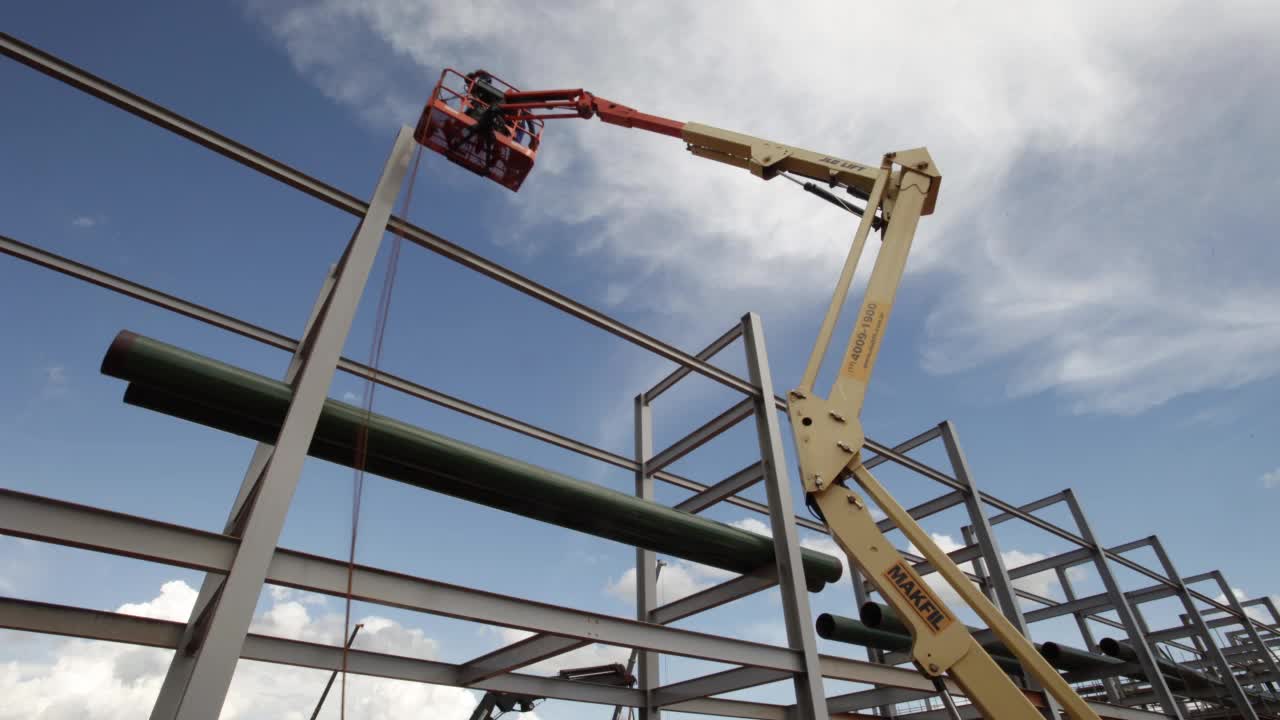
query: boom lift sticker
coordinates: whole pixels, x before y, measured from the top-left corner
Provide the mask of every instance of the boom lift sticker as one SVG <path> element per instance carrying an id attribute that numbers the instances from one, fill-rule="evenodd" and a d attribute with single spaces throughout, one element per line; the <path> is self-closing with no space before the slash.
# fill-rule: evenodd
<path id="1" fill-rule="evenodd" d="M 942 604 L 932 592 L 927 583 L 907 565 L 900 560 L 889 568 L 885 575 L 893 586 L 915 611 L 929 629 L 935 634 L 943 632 L 954 620 L 947 612 Z"/>
<path id="2" fill-rule="evenodd" d="M 863 308 L 856 327 L 849 354 L 844 367 L 844 375 L 866 383 L 869 378 L 879 344 L 883 333 L 890 304 L 869 301 Z"/>

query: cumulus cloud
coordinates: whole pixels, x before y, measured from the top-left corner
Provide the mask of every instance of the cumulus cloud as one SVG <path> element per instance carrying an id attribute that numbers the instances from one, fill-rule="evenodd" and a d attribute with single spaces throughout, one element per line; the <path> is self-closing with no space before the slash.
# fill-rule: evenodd
<path id="1" fill-rule="evenodd" d="M 553 675 L 564 669 L 589 667 L 617 663 L 625 665 L 629 662 L 631 649 L 601 644 L 592 644 L 548 659 L 521 669 L 520 672 L 537 675 Z M 532 632 L 510 628 L 495 628 L 505 646 L 533 636 Z M 524 720 L 530 720 L 533 716 L 526 714 Z"/>
<path id="2" fill-rule="evenodd" d="M 1270 489 L 1280 487 L 1280 468 L 1275 469 L 1265 473 L 1260 477 L 1260 481 L 1263 487 Z"/>
<path id="3" fill-rule="evenodd" d="M 0 665 L 0 720 L 77 718 L 95 720 L 135 718 L 154 702 L 168 665 L 171 651 L 76 639 L 62 642 L 49 659 L 15 659 Z M 224 720 L 300 720 L 309 717 L 329 672 L 244 661 L 240 662 L 221 716 Z M 462 720 L 470 715 L 480 697 L 469 690 L 352 675 L 348 680 L 348 707 L 355 717 L 386 720 L 415 716 Z M 337 645 L 343 636 L 342 615 L 327 611 L 323 598 L 275 588 L 271 606 L 253 620 L 252 632 Z M 376 615 L 358 619 L 364 624 L 356 648 L 428 658 L 435 657 L 438 645 L 419 630 Z M 186 621 L 197 592 L 183 581 L 165 582 L 157 596 L 146 602 L 122 604 L 116 612 L 166 620 Z M 338 718 L 337 694 L 332 694 L 321 717 Z"/>
<path id="4" fill-rule="evenodd" d="M 1279 180 L 1267 164 L 1280 111 L 1280 47 L 1271 41 L 1280 6 L 1260 1 L 1235 4 L 1230 13 L 1192 2 L 1137 3 L 1083 2 L 1057 6 L 986 3 L 827 5 L 779 14 L 772 2 L 682 5 L 676 33 L 669 9 L 658 5 L 544 7 L 504 0 L 460 6 L 438 0 L 329 0 L 319 3 L 252 1 L 249 12 L 276 37 L 301 75 L 334 99 L 382 126 L 413 122 L 429 82 L 443 66 L 488 67 L 528 87 L 582 86 L 661 115 L 699 120 L 873 163 L 883 151 L 928 144 L 945 175 L 939 213 L 923 222 L 910 269 L 936 272 L 937 305 L 930 311 L 921 363 L 934 373 L 956 373 L 996 363 L 1008 370 L 1010 394 L 1053 392 L 1080 412 L 1137 413 L 1183 394 L 1239 385 L 1275 374 L 1280 335 L 1274 277 L 1280 261 L 1265 229 L 1276 225 Z M 539 171 L 513 202 L 528 221 L 578 225 L 564 251 L 605 258 L 603 302 L 650 303 L 693 323 L 717 305 L 737 313 L 747 301 L 805 312 L 830 286 L 819 279 L 840 261 L 850 231 L 848 218 L 802 194 L 711 163 L 689 162 L 678 142 L 568 121 L 549 129 Z M 928 40 L 903 46 L 902 31 Z"/>

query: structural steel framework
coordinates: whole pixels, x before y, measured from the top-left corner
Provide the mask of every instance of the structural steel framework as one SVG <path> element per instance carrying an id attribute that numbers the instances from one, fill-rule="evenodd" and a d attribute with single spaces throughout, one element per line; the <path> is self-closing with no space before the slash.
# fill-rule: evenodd
<path id="1" fill-rule="evenodd" d="M 0 533 L 197 570 L 207 574 L 187 624 L 0 597 L 0 627 L 176 649 L 151 718 L 216 718 L 240 658 L 330 670 L 341 667 L 342 648 L 247 633 L 264 582 L 339 597 L 347 595 L 347 562 L 278 548 L 278 539 L 322 403 L 338 370 L 634 473 L 636 494 L 651 501 L 658 481 L 692 492 L 675 507 L 696 514 L 722 501 L 770 517 L 777 562 L 688 597 L 657 605 L 654 553 L 637 550 L 637 619 L 627 620 L 356 565 L 351 588 L 357 600 L 530 631 L 537 635 L 457 665 L 352 649 L 350 673 L 637 708 L 642 718 L 657 718 L 662 710 L 772 720 L 872 713 L 917 718 L 943 717 L 932 682 L 902 664 L 906 656 L 869 650 L 867 660 L 818 653 L 799 557 L 798 528 L 825 533 L 823 525 L 794 514 L 777 412 L 786 400 L 774 393 L 760 318 L 751 313 L 696 355 L 686 353 L 391 214 L 414 146 L 408 128 L 400 131 L 370 201 L 365 202 L 20 41 L 0 33 L 0 53 L 359 218 L 344 255 L 325 280 L 299 340 L 0 235 L 0 252 L 294 354 L 285 378 L 296 391 L 276 444 L 256 447 L 222 533 L 214 533 L 0 488 Z M 1268 598 L 1240 602 L 1220 571 L 1181 577 L 1154 535 L 1108 548 L 1100 544 L 1070 489 L 1016 507 L 980 491 L 967 465 L 954 426 L 945 422 L 892 448 L 868 439 L 869 468 L 890 462 L 943 485 L 943 493 L 909 510 L 917 520 L 962 505 L 969 522 L 961 531 L 967 545 L 949 554 L 958 563 L 971 563 L 971 577 L 1025 634 L 1037 622 L 1070 615 L 1089 650 L 1099 649 L 1089 622 L 1118 630 L 1133 651 L 1133 661 L 1105 674 L 1066 674 L 1103 717 L 1133 720 L 1152 718 L 1275 717 L 1280 709 L 1280 614 Z M 385 229 L 679 365 L 677 370 L 635 399 L 635 456 L 625 457 L 344 358 L 340 354 Z M 776 586 L 781 590 L 789 646 L 780 647 L 672 628 L 670 623 Z M 654 451 L 651 407 L 663 393 L 694 372 L 739 392 L 744 398 L 672 445 Z M 620 688 L 525 674 L 522 667 L 597 642 L 636 649 L 640 655 L 638 688 Z M 747 418 L 755 421 L 760 457 L 724 480 L 708 485 L 671 473 L 668 466 Z M 1015 519 L 1069 543 L 1075 549 L 1015 568 L 1005 567 L 994 528 Z M 732 664 L 735 669 L 663 685 L 657 658 L 664 653 Z M 796 703 L 790 706 L 721 698 L 716 695 L 788 679 L 794 682 Z M 1168 597 L 1182 604 L 1181 625 L 1148 629 L 1141 606 Z M 1212 677 L 1211 690 L 1172 690 L 1160 665 L 1173 662 L 1179 667 Z M 1053 571 L 1068 598 L 1064 603 L 1018 588 L 1016 579 Z M 709 361 L 741 338 L 749 377 L 734 376 Z M 1078 598 L 1067 570 L 1092 564 L 1106 590 Z M 933 440 L 943 442 L 950 467 L 942 471 L 909 455 Z M 823 691 L 823 677 L 867 684 L 870 688 L 829 698 Z M 1075 528 L 1061 527 L 1034 514 L 1057 503 L 1067 506 Z M 1151 580 L 1151 585 L 1126 592 L 1113 575 L 1120 566 Z M 739 494 L 763 482 L 769 502 L 760 504 Z M 1159 565 L 1150 569 L 1127 555 L 1151 548 Z M 855 574 L 854 591 L 860 603 L 872 589 Z M 922 558 L 907 555 L 922 574 L 933 570 Z M 1030 695 L 1051 713 L 1043 694 L 1027 688 Z M 1267 622 L 1249 615 L 1253 608 L 1269 613 Z"/>

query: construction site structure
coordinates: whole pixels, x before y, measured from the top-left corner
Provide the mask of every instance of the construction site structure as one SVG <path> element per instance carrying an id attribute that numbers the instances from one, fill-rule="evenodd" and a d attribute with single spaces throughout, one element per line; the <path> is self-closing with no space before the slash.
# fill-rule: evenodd
<path id="1" fill-rule="evenodd" d="M 794 412 L 803 396 L 775 393 L 760 318 L 751 312 L 696 354 L 680 350 L 392 214 L 417 143 L 413 128 L 401 129 L 369 201 L 359 199 L 8 35 L 0 34 L 0 53 L 358 218 L 356 231 L 326 279 L 297 339 L 2 235 L 0 253 L 291 353 L 284 381 L 256 376 L 138 334 L 122 333 L 105 353 L 103 371 L 130 382 L 125 401 L 259 440 L 221 534 L 17 491 L 0 489 L 0 533 L 207 572 L 190 620 L 180 623 L 14 598 L 0 598 L 0 627 L 176 650 L 151 718 L 217 718 L 240 658 L 467 688 L 527 698 L 553 698 L 635 708 L 644 719 L 665 711 L 774 720 L 875 714 L 917 718 L 979 715 L 972 688 L 937 675 L 909 653 L 919 639 L 917 620 L 871 599 L 885 581 L 853 573 L 860 618 L 825 616 L 816 625 L 822 636 L 867 647 L 866 661 L 838 652 L 820 653 L 807 595 L 842 579 L 839 559 L 800 548 L 797 529 L 829 534 L 828 525 L 795 514 L 777 412 Z M 1077 717 L 1029 666 L 1044 658 L 1091 715 L 1122 720 L 1280 717 L 1280 616 L 1269 600 L 1242 602 L 1220 571 L 1181 577 L 1155 535 L 1112 546 L 1097 539 L 1070 489 L 1017 505 L 980 491 L 951 422 L 894 445 L 864 440 L 856 477 L 887 462 L 938 483 L 940 495 L 873 523 L 879 535 L 959 506 L 965 512 L 964 547 L 946 554 L 945 564 L 899 550 L 908 579 L 950 568 L 975 585 L 1001 617 L 986 628 L 947 624 L 982 649 L 1027 704 L 1048 715 Z M 635 474 L 635 497 L 605 490 L 384 417 L 368 423 L 371 472 L 636 546 L 637 617 L 627 620 L 282 549 L 278 540 L 305 458 L 310 455 L 344 462 L 361 416 L 326 396 L 338 370 Z M 628 458 L 341 356 L 380 243 L 387 231 L 676 364 L 679 369 L 635 396 L 635 454 Z M 526 639 L 456 665 L 249 633 L 258 598 L 268 584 L 537 633 Z M 780 587 L 788 644 L 777 646 L 672 627 L 674 622 L 774 587 Z M 742 399 L 673 444 L 655 450 L 653 411 L 664 393 L 696 373 L 742 395 Z M 596 642 L 637 650 L 636 688 L 524 673 L 520 669 Z M 756 426 L 760 454 L 724 480 L 706 484 L 671 472 L 670 466 L 723 432 L 748 420 Z M 659 605 L 656 590 L 658 552 L 730 570 L 735 577 L 700 593 Z M 1007 567 L 994 528 L 1014 520 L 1069 544 L 1073 549 L 1017 567 Z M 515 505 L 487 478 L 445 486 L 449 472 L 430 468 L 466 467 L 538 486 L 556 507 L 582 502 L 592 515 Z M 721 502 L 768 516 L 772 537 L 754 540 L 698 515 Z M 663 682 L 657 659 L 663 654 L 717 661 L 732 669 L 676 682 Z M 1080 649 L 1042 644 L 1027 657 L 1035 623 L 1068 616 L 1079 626 Z M 726 693 L 785 680 L 796 689 L 791 705 L 725 698 Z M 1176 598 L 1184 610 L 1179 625 L 1152 630 L 1145 622 L 1143 604 Z M 1062 601 L 1028 592 L 1015 581 L 1044 572 L 1054 572 L 1067 598 Z M 1105 588 L 1098 594 L 1076 597 L 1068 569 L 1091 565 Z M 614 524 L 592 519 L 609 508 L 634 509 L 642 519 L 622 537 Z M 747 378 L 725 371 L 711 359 L 737 343 L 746 354 Z M 670 509 L 653 502 L 659 481 L 691 493 Z M 949 465 L 939 469 L 914 456 L 926 443 L 941 443 Z M 866 688 L 828 697 L 823 678 L 860 683 Z M 1073 522 L 1065 527 L 1036 514 L 1052 506 L 1066 507 Z M 1123 589 L 1115 576 L 1123 567 L 1151 583 Z M 862 227 L 892 222 L 867 204 Z M 766 504 L 742 496 L 759 483 L 769 492 Z M 835 482 L 801 478 L 810 494 Z M 1157 559 L 1152 568 L 1132 556 L 1145 548 Z M 427 468 L 408 461 L 432 452 Z M 1269 622 L 1250 615 L 1255 606 L 1269 613 Z M 1116 633 L 1098 639 L 1096 626 L 1112 628 Z M 879 600 L 902 607 L 888 592 Z"/>

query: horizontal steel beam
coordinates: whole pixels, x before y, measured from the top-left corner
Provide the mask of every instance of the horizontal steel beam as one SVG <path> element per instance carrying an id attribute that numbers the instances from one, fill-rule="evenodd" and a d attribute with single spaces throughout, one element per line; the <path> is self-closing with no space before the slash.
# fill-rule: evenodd
<path id="1" fill-rule="evenodd" d="M 741 667 L 659 687 L 653 691 L 653 704 L 657 706 L 667 706 L 694 699 L 713 696 L 719 694 L 766 684 L 791 677 L 791 673 L 752 667 Z"/>
<path id="2" fill-rule="evenodd" d="M 1111 601 L 1106 592 L 1080 598 L 1075 600 L 1029 611 L 1024 614 L 1026 622 L 1030 623 L 1079 612 L 1087 612 L 1110 607 Z M 1124 593 L 1132 604 L 1145 603 L 1176 595 L 1176 590 L 1163 586 L 1150 586 L 1145 588 Z"/>
<path id="3" fill-rule="evenodd" d="M 1092 559 L 1092 553 L 1088 549 L 1081 548 L 1076 550 L 1070 551 L 1012 568 L 1007 569 L 1010 579 L 1017 579 L 1060 567 L 1067 568 L 1087 562 Z"/>
<path id="4" fill-rule="evenodd" d="M 827 704 L 828 712 L 833 715 L 848 713 L 866 709 L 913 701 L 931 697 L 936 697 L 937 691 L 933 689 L 927 690 L 915 690 L 887 687 L 881 687 L 873 689 L 855 692 L 829 698 Z"/>
<path id="5" fill-rule="evenodd" d="M 466 662 L 459 666 L 457 684 L 463 686 L 472 686 L 479 682 L 591 644 L 590 641 L 551 635 L 535 635 L 523 640 L 510 644 Z"/>
<path id="6" fill-rule="evenodd" d="M 354 567 L 351 594 L 355 600 L 489 624 L 721 662 L 795 672 L 801 668 L 798 653 L 790 649 L 624 619 L 462 587 L 364 566 Z M 221 574 L 227 572 L 237 540 L 231 537 L 0 488 L 0 533 Z M 347 562 L 277 548 L 267 576 L 267 583 L 339 597 L 347 595 Z M 919 673 L 841 657 L 820 656 L 823 677 L 912 688 L 931 686 Z"/>
<path id="7" fill-rule="evenodd" d="M 9 629 L 172 649 L 176 647 L 181 637 L 183 624 L 171 621 L 8 598 L 0 598 L 0 626 Z M 638 707 L 643 706 L 643 693 L 635 689 L 521 674 L 506 674 L 484 680 L 476 685 L 476 689 L 599 704 Z M 347 670 L 355 674 L 457 687 L 461 666 L 446 663 L 358 650 L 348 650 Z M 322 645 L 283 638 L 251 634 L 246 639 L 241 655 L 245 659 L 325 670 L 340 670 L 343 666 L 342 648 L 336 646 Z M 677 704 L 667 709 L 713 715 L 780 720 L 784 717 L 782 706 L 766 704 L 706 699 L 691 703 Z"/>
<path id="8" fill-rule="evenodd" d="M 709 588 L 655 608 L 650 614 L 650 621 L 657 624 L 664 625 L 778 585 L 776 566 L 765 566 L 750 574 L 742 575 Z"/>
<path id="9" fill-rule="evenodd" d="M 696 358 L 702 361 L 708 361 L 731 344 L 743 334 L 743 327 L 741 323 L 737 323 L 721 336 L 695 355 Z M 643 395 L 645 402 L 650 403 L 692 372 L 691 368 L 682 365 L 660 381 Z"/>
<path id="10" fill-rule="evenodd" d="M 706 489 L 687 498 L 673 507 L 678 510 L 693 513 L 699 512 L 731 497 L 760 482 L 764 477 L 763 466 L 759 461 L 710 486 Z"/>
<path id="11" fill-rule="evenodd" d="M 1166 642 L 1196 635 L 1199 631 L 1194 626 L 1186 625 L 1175 627 L 1150 632 L 1145 635 L 1149 642 Z"/>
<path id="12" fill-rule="evenodd" d="M 964 502 L 965 494 L 960 491 L 954 490 L 908 509 L 908 513 L 912 518 L 917 520 L 925 518 L 960 504 Z M 896 528 L 896 523 L 887 517 L 877 522 L 878 528 L 884 533 Z"/>
<path id="13" fill-rule="evenodd" d="M 754 402 L 753 398 L 745 398 L 663 450 L 657 453 L 645 465 L 650 474 L 661 470 L 753 415 Z"/>
<path id="14" fill-rule="evenodd" d="M 924 445 L 941 436 L 941 425 L 931 428 L 897 445 L 892 448 L 895 453 L 904 454 Z M 889 461 L 889 457 L 882 455 L 873 455 L 865 460 L 864 467 L 870 469 Z"/>

